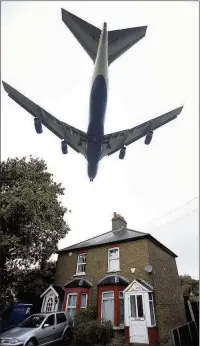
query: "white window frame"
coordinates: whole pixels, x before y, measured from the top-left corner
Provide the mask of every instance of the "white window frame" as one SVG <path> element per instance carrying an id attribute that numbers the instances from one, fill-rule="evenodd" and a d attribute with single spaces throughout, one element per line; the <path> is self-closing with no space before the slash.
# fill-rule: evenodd
<path id="1" fill-rule="evenodd" d="M 75 309 L 76 311 L 77 305 L 77 293 L 69 293 L 68 292 L 67 297 L 66 311 L 68 311 L 68 308 L 73 309 Z M 72 306 L 70 305 L 69 307 L 68 303 L 70 295 L 71 296 L 76 296 L 76 306 Z"/>
<path id="2" fill-rule="evenodd" d="M 52 312 L 52 310 L 54 303 L 54 298 L 51 296 L 49 296 L 46 303 L 45 312 Z M 51 308 L 51 310 L 48 309 Z"/>
<path id="3" fill-rule="evenodd" d="M 111 300 L 112 298 L 113 302 L 113 311 L 114 309 L 113 314 L 114 319 L 115 321 L 115 298 L 114 291 L 104 291 L 102 292 L 101 303 L 101 321 L 103 321 L 103 315 L 102 317 L 103 313 L 103 300 Z M 106 293 L 111 293 L 113 294 L 113 298 L 109 297 L 108 298 L 104 298 L 104 294 Z M 114 325 L 114 321 L 113 322 Z"/>
<path id="4" fill-rule="evenodd" d="M 156 326 L 156 321 L 155 312 L 154 305 L 153 292 L 148 292 L 149 309 L 150 321 L 151 326 Z M 152 304 L 152 308 L 153 308 L 152 310 L 154 318 L 154 324 L 152 324 L 151 320 L 151 316 L 150 301 Z M 150 294 L 152 298 L 150 300 L 149 296 Z"/>
<path id="5" fill-rule="evenodd" d="M 88 298 L 88 294 L 86 293 L 81 293 L 81 297 L 82 295 L 86 295 L 86 306 L 84 307 L 81 306 L 81 298 L 80 301 L 80 309 L 82 310 L 86 310 L 87 308 Z"/>
<path id="6" fill-rule="evenodd" d="M 123 300 L 123 304 L 125 301 L 123 291 L 119 291 L 118 294 L 118 298 L 119 300 Z M 124 323 L 122 324 L 121 325 L 119 320 L 119 326 L 124 326 L 125 324 L 125 307 L 124 309 Z M 122 297 L 120 297 L 120 295 L 122 292 Z M 119 314 L 120 312 L 120 305 L 119 307 Z"/>
<path id="7" fill-rule="evenodd" d="M 78 253 L 77 264 L 76 271 L 76 275 L 81 275 L 86 273 L 84 272 L 78 272 L 78 267 L 81 265 L 85 264 L 86 267 L 87 259 L 87 253 L 80 253 L 79 255 Z M 84 263 L 79 262 L 79 257 L 82 256 L 85 255 L 86 259 L 86 262 Z"/>
<path id="8" fill-rule="evenodd" d="M 108 249 L 108 272 L 116 272 L 120 271 L 120 254 L 119 247 L 112 247 Z M 111 270 L 110 265 L 110 252 L 113 250 L 118 250 L 118 258 L 116 260 L 118 259 L 118 269 L 114 271 L 115 270 Z"/>

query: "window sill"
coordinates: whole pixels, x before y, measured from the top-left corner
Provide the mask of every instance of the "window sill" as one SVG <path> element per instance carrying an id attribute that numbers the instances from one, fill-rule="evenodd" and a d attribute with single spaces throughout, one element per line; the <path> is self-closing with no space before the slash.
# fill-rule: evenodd
<path id="1" fill-rule="evenodd" d="M 77 274 L 72 275 L 75 277 L 81 276 L 85 276 L 87 274 L 85 273 L 79 273 Z"/>
<path id="2" fill-rule="evenodd" d="M 113 271 L 107 271 L 106 274 L 118 274 L 116 273 L 121 272 L 120 268 L 119 270 Z"/>
<path id="3" fill-rule="evenodd" d="M 125 326 L 123 325 L 119 325 L 121 326 L 115 326 L 114 325 L 113 330 L 121 330 L 125 329 Z"/>

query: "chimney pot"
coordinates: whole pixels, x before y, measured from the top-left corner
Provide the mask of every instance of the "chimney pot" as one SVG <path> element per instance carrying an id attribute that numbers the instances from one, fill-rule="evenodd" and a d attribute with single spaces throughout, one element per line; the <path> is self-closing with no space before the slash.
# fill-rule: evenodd
<path id="1" fill-rule="evenodd" d="M 119 214 L 118 215 L 115 211 L 114 214 L 114 215 L 112 219 L 112 229 L 113 231 L 117 231 L 123 229 L 123 228 L 126 229 L 127 224 L 125 219 Z"/>

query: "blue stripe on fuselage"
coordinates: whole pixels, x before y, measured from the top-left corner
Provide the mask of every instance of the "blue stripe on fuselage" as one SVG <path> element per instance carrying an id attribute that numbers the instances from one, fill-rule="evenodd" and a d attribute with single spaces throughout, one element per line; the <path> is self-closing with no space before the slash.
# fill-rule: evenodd
<path id="1" fill-rule="evenodd" d="M 98 75 L 95 79 L 92 86 L 90 98 L 90 114 L 88 130 L 87 132 L 88 136 L 87 150 L 86 153 L 88 162 L 92 164 L 97 164 L 100 158 L 101 152 L 101 145 L 104 133 L 104 124 L 105 114 L 107 102 L 107 88 L 105 79 L 103 75 Z M 95 141 L 91 140 L 91 136 L 95 137 Z"/>

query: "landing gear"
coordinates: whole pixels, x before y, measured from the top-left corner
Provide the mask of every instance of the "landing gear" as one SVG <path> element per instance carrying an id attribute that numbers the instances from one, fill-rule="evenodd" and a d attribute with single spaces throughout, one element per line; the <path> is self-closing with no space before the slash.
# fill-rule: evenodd
<path id="1" fill-rule="evenodd" d="M 90 181 L 93 181 L 93 179 L 90 179 Z"/>

